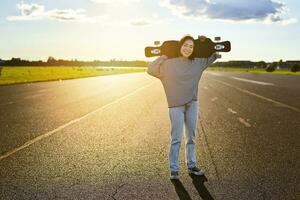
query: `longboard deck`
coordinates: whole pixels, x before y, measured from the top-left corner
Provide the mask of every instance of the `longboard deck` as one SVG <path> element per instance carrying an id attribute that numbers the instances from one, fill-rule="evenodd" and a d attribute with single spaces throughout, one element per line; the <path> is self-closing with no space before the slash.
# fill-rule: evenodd
<path id="1" fill-rule="evenodd" d="M 216 43 L 211 40 L 212 39 L 206 38 L 206 40 L 202 42 L 198 39 L 195 40 L 194 45 L 195 43 L 194 50 L 193 54 L 194 53 L 195 57 L 200 58 L 206 58 L 210 57 L 213 53 L 218 52 L 229 52 L 231 49 L 231 44 L 229 41 L 219 42 Z M 165 55 L 169 58 L 174 58 L 180 56 L 178 55 L 179 49 L 179 41 L 175 40 L 168 40 L 170 41 L 165 41 L 161 46 L 157 47 L 146 47 L 145 50 L 145 56 L 147 57 L 151 57 Z"/>

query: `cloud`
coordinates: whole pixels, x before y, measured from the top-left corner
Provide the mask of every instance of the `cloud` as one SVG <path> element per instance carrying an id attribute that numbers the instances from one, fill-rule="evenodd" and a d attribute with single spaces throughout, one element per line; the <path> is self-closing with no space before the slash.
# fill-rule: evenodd
<path id="1" fill-rule="evenodd" d="M 286 22 L 294 23 L 299 20 L 293 19 L 285 18 L 286 13 L 287 15 L 288 10 L 285 4 L 279 1 L 271 0 L 209 0 L 161 0 L 160 5 L 168 8 L 176 15 L 183 17 L 198 19 L 203 19 L 222 20 L 234 22 L 252 21 L 270 23 L 280 22 L 282 24 Z"/>
<path id="2" fill-rule="evenodd" d="M 299 22 L 299 20 L 295 18 L 292 18 L 284 20 L 281 22 L 284 26 L 285 25 L 294 24 Z"/>
<path id="3" fill-rule="evenodd" d="M 154 13 L 153 12 L 152 17 L 145 19 L 147 18 L 137 18 L 129 21 L 129 24 L 133 26 L 144 26 L 158 24 L 164 24 L 168 23 L 173 20 L 171 19 L 163 18 L 156 13 Z"/>
<path id="4" fill-rule="evenodd" d="M 141 1 L 139 0 L 89 0 L 92 2 L 97 3 L 112 4 L 122 4 L 137 3 Z"/>
<path id="5" fill-rule="evenodd" d="M 136 20 L 132 20 L 130 23 L 131 25 L 136 26 L 144 26 L 152 24 L 152 22 L 148 20 L 142 19 L 134 19 Z"/>
<path id="6" fill-rule="evenodd" d="M 44 6 L 36 4 L 31 4 L 19 3 L 21 4 L 17 4 L 17 8 L 21 11 L 21 15 L 17 16 L 11 16 L 7 17 L 7 20 L 11 21 L 24 20 L 35 20 L 44 18 L 46 13 L 45 12 Z"/>
<path id="7" fill-rule="evenodd" d="M 104 16 L 99 16 L 89 17 L 86 15 L 86 11 L 83 9 L 75 9 L 77 10 L 69 9 L 55 9 L 46 11 L 44 6 L 43 5 L 33 4 L 28 4 L 21 2 L 23 3 L 17 4 L 17 8 L 21 11 L 21 15 L 15 16 L 8 16 L 6 19 L 9 21 L 13 21 L 34 20 L 41 20 L 46 19 L 62 21 L 70 21 L 85 22 L 89 22 L 94 23 L 104 19 L 106 17 Z"/>
<path id="8" fill-rule="evenodd" d="M 37 4 L 28 4 L 20 3 L 22 4 L 17 4 L 18 9 L 20 9 L 22 14 L 23 15 L 28 16 L 34 14 L 39 14 L 44 12 L 44 6 L 41 6 Z"/>

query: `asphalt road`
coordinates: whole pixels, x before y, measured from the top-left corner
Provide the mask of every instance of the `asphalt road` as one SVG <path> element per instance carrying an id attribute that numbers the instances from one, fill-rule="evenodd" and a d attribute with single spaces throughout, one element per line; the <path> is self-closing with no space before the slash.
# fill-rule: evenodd
<path id="1" fill-rule="evenodd" d="M 199 119 L 197 137 L 197 155 L 199 166 L 205 170 L 206 174 L 203 178 L 191 177 L 187 174 L 184 162 L 184 145 L 182 144 L 180 159 L 180 182 L 170 182 L 167 157 L 170 137 L 170 123 L 165 95 L 160 81 L 144 73 L 116 75 L 70 80 L 6 86 L 0 86 L 0 199 L 216 199 L 300 199 L 299 171 L 300 167 L 299 151 L 300 117 L 300 76 L 210 72 L 204 72 L 199 87 Z"/>

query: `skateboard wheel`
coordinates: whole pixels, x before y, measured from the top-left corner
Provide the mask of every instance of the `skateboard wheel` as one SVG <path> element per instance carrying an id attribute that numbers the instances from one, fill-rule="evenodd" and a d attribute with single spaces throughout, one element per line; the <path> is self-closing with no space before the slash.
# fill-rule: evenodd
<path id="1" fill-rule="evenodd" d="M 220 44 L 216 45 L 215 45 L 214 49 L 219 51 L 225 48 L 225 46 Z"/>
<path id="2" fill-rule="evenodd" d="M 151 52 L 151 53 L 156 55 L 162 52 L 158 49 L 153 49 Z"/>

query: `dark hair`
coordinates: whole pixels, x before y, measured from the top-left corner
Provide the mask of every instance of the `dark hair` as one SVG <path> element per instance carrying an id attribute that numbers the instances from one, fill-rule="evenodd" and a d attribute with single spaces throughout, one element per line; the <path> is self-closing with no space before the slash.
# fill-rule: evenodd
<path id="1" fill-rule="evenodd" d="M 181 48 L 185 41 L 188 40 L 192 40 L 195 44 L 195 41 L 193 37 L 189 35 L 186 35 L 182 37 L 179 42 L 178 55 L 178 56 L 182 56 L 181 52 Z M 194 60 L 195 56 L 194 55 L 194 48 L 192 53 L 188 58 L 188 59 L 193 60 Z"/>

